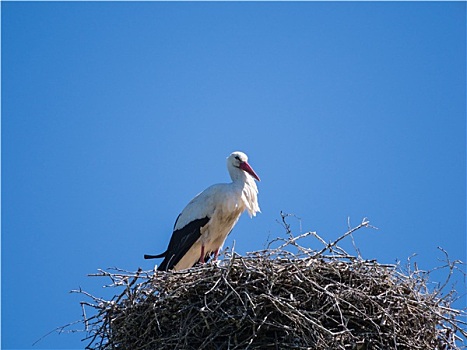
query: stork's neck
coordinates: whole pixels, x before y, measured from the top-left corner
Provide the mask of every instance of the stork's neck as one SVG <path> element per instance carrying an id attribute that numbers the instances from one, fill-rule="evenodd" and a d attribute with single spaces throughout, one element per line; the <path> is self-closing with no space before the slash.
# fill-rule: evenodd
<path id="1" fill-rule="evenodd" d="M 233 183 L 240 184 L 246 183 L 248 180 L 248 179 L 250 176 L 242 170 L 238 168 L 231 166 L 229 166 L 228 169 L 229 173 Z"/>
<path id="2" fill-rule="evenodd" d="M 232 179 L 232 186 L 238 189 L 241 194 L 241 198 L 250 216 L 255 216 L 260 210 L 257 199 L 258 190 L 255 181 L 252 177 L 242 170 L 237 168 L 229 168 L 229 172 Z"/>

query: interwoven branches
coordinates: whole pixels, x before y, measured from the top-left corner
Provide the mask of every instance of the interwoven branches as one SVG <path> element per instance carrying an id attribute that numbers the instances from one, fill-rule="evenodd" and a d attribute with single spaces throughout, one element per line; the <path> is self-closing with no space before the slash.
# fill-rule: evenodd
<path id="1" fill-rule="evenodd" d="M 283 221 L 290 238 L 279 240 L 279 246 L 241 256 L 233 252 L 226 252 L 220 265 L 211 263 L 174 273 L 170 272 L 138 271 L 134 273 L 119 270 L 101 271 L 94 276 L 105 276 L 111 279 L 112 285 L 124 287 L 122 291 L 108 302 L 85 293 L 93 301 L 83 302 L 83 312 L 90 349 L 130 349 L 134 350 L 167 349 L 378 349 L 462 349 L 461 338 L 466 336 L 465 324 L 461 319 L 466 313 L 451 308 L 453 293 L 443 293 L 439 290 L 429 291 L 427 287 L 427 275 L 413 271 L 403 274 L 397 265 L 385 265 L 352 256 L 338 246 L 338 242 L 356 230 L 370 225 L 366 220 L 332 243 L 327 243 L 312 231 L 294 239 L 283 215 Z M 324 245 L 323 249 L 315 251 L 299 246 L 298 241 L 305 236 L 314 236 Z M 96 313 L 88 318 L 84 312 L 84 307 L 93 309 Z M 458 261 L 448 265 L 452 273 Z"/>

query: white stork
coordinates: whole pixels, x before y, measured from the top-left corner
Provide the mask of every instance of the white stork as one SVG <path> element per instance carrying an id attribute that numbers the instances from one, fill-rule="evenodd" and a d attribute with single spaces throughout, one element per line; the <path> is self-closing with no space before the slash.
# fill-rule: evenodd
<path id="1" fill-rule="evenodd" d="M 164 253 L 157 255 L 144 255 L 144 259 L 165 258 L 162 263 L 158 266 L 158 270 L 166 271 L 171 269 L 179 270 L 193 267 L 197 262 L 204 263 L 214 254 L 214 259 L 217 259 L 219 251 L 228 235 L 234 227 L 243 211 L 247 210 L 251 218 L 260 210 L 257 199 L 258 190 L 254 179 L 260 181 L 258 176 L 247 162 L 248 158 L 246 154 L 238 151 L 232 153 L 227 159 L 227 166 L 232 182 L 212 185 L 192 199 L 177 218 L 174 226 L 174 230 L 167 249 Z"/>

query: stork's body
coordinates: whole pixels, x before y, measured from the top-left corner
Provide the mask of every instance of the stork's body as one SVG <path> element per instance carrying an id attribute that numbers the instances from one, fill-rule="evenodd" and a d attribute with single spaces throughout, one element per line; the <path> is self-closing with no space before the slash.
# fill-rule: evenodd
<path id="1" fill-rule="evenodd" d="M 215 258 L 228 235 L 235 225 L 243 211 L 247 210 L 251 218 L 260 210 L 257 199 L 258 192 L 255 179 L 259 181 L 259 178 L 247 162 L 247 156 L 241 152 L 234 152 L 227 159 L 227 167 L 232 180 L 231 183 L 213 185 L 199 194 L 186 206 L 177 219 L 167 251 L 159 255 L 145 255 L 145 258 L 165 258 L 158 268 L 160 270 L 167 270 L 172 269 L 179 270 L 191 267 L 199 261 L 203 262 L 214 254 Z"/>

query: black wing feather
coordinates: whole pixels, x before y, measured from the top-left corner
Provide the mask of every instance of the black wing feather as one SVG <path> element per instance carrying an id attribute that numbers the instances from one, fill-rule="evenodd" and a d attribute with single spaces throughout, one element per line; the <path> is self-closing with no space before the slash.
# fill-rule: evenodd
<path id="1" fill-rule="evenodd" d="M 194 220 L 186 225 L 182 228 L 174 231 L 170 240 L 167 251 L 163 255 L 165 258 L 162 263 L 158 266 L 158 270 L 165 271 L 172 269 L 183 257 L 195 242 L 200 238 L 201 234 L 200 230 L 207 224 L 210 219 L 209 217 Z M 162 254 L 158 256 L 162 257 Z"/>

